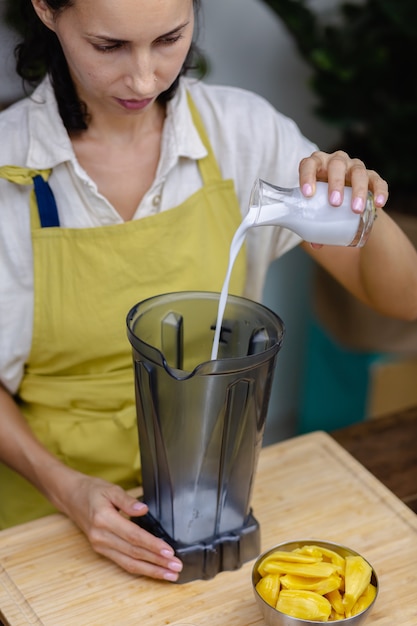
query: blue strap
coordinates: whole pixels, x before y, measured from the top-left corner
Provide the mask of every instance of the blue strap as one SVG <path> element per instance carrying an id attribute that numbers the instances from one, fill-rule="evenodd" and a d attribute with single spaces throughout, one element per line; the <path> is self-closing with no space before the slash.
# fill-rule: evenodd
<path id="1" fill-rule="evenodd" d="M 51 227 L 59 227 L 60 225 L 56 202 L 52 191 L 48 183 L 43 179 L 41 175 L 37 175 L 33 178 L 35 194 L 37 200 L 40 222 L 42 228 Z"/>

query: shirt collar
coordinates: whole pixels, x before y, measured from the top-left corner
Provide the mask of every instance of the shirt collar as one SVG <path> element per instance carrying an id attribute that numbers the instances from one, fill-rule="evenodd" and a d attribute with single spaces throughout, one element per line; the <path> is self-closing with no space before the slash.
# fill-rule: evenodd
<path id="1" fill-rule="evenodd" d="M 187 99 L 187 88 L 190 84 L 188 80 L 182 79 L 180 82 L 179 87 L 173 99 L 167 103 L 167 112 L 162 137 L 160 158 L 156 175 L 156 180 L 164 179 L 168 173 L 177 163 L 180 158 L 195 160 L 201 159 L 207 155 L 207 151 L 194 124 Z"/>
<path id="2" fill-rule="evenodd" d="M 174 135 L 178 153 L 179 156 L 194 159 L 199 159 L 207 155 L 207 151 L 194 124 L 189 106 L 188 107 L 187 92 L 194 81 L 190 79 L 183 78 L 180 82 L 178 90 L 175 96 L 168 104 L 167 115 L 167 123 L 172 126 L 172 131 Z"/>
<path id="3" fill-rule="evenodd" d="M 61 119 L 52 86 L 49 78 L 45 78 L 31 96 L 31 106 L 29 112 L 29 119 L 30 137 L 28 153 L 27 166 L 36 169 L 48 169 L 66 161 L 75 160 L 75 156 L 69 136 Z"/>
<path id="4" fill-rule="evenodd" d="M 50 80 L 46 77 L 31 96 L 32 103 L 29 120 L 31 131 L 27 166 L 36 169 L 47 169 L 52 168 L 64 162 L 71 161 L 76 165 L 76 159 L 70 139 L 61 119 L 54 93 Z M 207 151 L 201 140 L 198 132 L 194 125 L 187 100 L 187 89 L 193 80 L 182 78 L 178 89 L 172 100 L 168 102 L 166 119 L 163 132 L 161 157 L 158 169 L 166 172 L 179 158 L 200 159 L 207 155 Z"/>

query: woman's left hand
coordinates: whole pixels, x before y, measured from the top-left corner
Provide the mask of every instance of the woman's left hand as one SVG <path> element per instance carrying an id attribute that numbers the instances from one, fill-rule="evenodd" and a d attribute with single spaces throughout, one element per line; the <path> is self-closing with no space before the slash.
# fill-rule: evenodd
<path id="1" fill-rule="evenodd" d="M 365 207 L 368 190 L 373 193 L 375 206 L 380 209 L 366 245 L 361 248 L 302 243 L 303 249 L 359 300 L 384 315 L 406 320 L 417 320 L 417 251 L 398 226 L 382 208 L 386 204 L 388 197 L 388 185 L 374 170 L 367 170 L 362 160 L 350 158 L 343 150 L 328 154 L 317 150 L 309 157 L 302 160 L 299 167 L 300 186 L 305 196 L 312 196 L 315 191 L 316 181 L 327 181 L 329 189 L 329 203 L 336 207 L 342 203 L 344 186 L 352 186 L 352 210 L 357 213 L 361 213 Z"/>
<path id="2" fill-rule="evenodd" d="M 334 206 L 340 206 L 343 200 L 344 187 L 347 185 L 352 187 L 352 211 L 359 213 L 363 212 L 365 206 L 368 190 L 373 193 L 375 206 L 380 208 L 384 206 L 388 198 L 388 184 L 374 170 L 367 170 L 363 162 L 356 158 L 350 158 L 348 154 L 342 151 L 331 153 L 317 151 L 300 162 L 299 173 L 300 186 L 304 195 L 308 197 L 314 194 L 316 181 L 327 181 L 329 189 L 329 202 Z"/>

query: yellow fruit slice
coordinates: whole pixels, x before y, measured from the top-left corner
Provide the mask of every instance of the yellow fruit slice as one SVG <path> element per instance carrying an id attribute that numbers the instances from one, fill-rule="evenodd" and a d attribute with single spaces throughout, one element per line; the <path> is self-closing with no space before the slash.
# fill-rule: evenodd
<path id="1" fill-rule="evenodd" d="M 320 621 L 324 622 L 328 620 L 331 613 L 331 606 L 329 601 L 323 596 L 311 591 L 299 590 L 290 590 L 282 589 L 279 595 L 276 607 L 279 611 L 296 618 L 308 620 Z"/>
<path id="2" fill-rule="evenodd" d="M 321 595 L 327 594 L 335 590 L 338 590 L 341 584 L 341 577 L 337 574 L 332 574 L 325 578 L 315 578 L 298 576 L 290 574 L 286 574 L 281 577 L 281 587 L 288 589 L 294 589 L 315 591 Z"/>
<path id="3" fill-rule="evenodd" d="M 367 588 L 363 594 L 359 598 L 355 604 L 354 604 L 350 613 L 352 616 L 356 615 L 366 609 L 372 602 L 376 596 L 377 591 L 375 585 L 369 584 Z"/>
<path id="4" fill-rule="evenodd" d="M 300 563 L 315 563 L 321 560 L 321 557 L 315 557 L 307 555 L 300 555 L 294 552 L 282 551 L 275 551 L 264 558 L 260 563 L 258 567 L 258 571 L 261 576 L 265 575 L 266 571 L 265 566 L 272 562 L 279 561 L 283 562 Z"/>
<path id="5" fill-rule="evenodd" d="M 342 596 L 339 590 L 337 589 L 325 594 L 327 599 L 330 601 L 331 605 L 335 612 L 335 613 L 344 615 L 345 608 L 343 604 Z"/>
<path id="6" fill-rule="evenodd" d="M 295 563 L 280 561 L 269 561 L 261 568 L 265 573 L 274 574 L 291 574 L 313 578 L 325 578 L 334 574 L 337 570 L 337 566 L 331 563 L 326 562 L 306 563 Z"/>
<path id="7" fill-rule="evenodd" d="M 341 572 L 344 572 L 345 566 L 345 559 L 339 554 L 332 550 L 328 548 L 323 547 L 314 545 L 307 545 L 297 550 L 297 553 L 302 554 L 318 557 L 320 557 L 324 560 L 330 561 L 339 567 Z"/>
<path id="8" fill-rule="evenodd" d="M 343 599 L 346 614 L 350 613 L 354 605 L 365 591 L 369 584 L 371 579 L 372 569 L 368 563 L 360 556 L 347 556 L 345 560 L 346 564 L 345 569 L 345 591 Z"/>
<path id="9" fill-rule="evenodd" d="M 271 575 L 267 575 L 260 579 L 256 585 L 256 589 L 259 594 L 263 599 L 267 603 L 275 608 L 277 602 L 280 589 L 280 575 Z"/>

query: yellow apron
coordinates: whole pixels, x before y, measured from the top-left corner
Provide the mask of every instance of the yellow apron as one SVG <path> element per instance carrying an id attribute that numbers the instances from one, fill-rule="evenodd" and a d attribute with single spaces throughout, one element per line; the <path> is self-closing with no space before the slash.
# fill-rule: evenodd
<path id="1" fill-rule="evenodd" d="M 0 168 L 0 176 L 20 184 L 35 184 L 31 199 L 32 236 L 34 265 L 34 321 L 31 351 L 16 399 L 32 430 L 45 446 L 66 464 L 84 473 L 101 477 L 129 489 L 140 482 L 140 470 L 131 349 L 126 334 L 125 321 L 128 310 L 139 301 L 160 293 L 188 290 L 220 291 L 226 271 L 230 244 L 241 217 L 233 182 L 222 178 L 197 110 L 189 97 L 193 119 L 209 155 L 197 162 L 204 186 L 178 207 L 156 215 L 120 224 L 95 228 L 61 228 L 42 214 L 45 194 L 53 197 L 46 183 L 49 173 L 13 167 Z M 25 480 L 0 463 L 0 529 L 54 512 L 52 505 Z M 240 295 L 243 291 L 246 269 L 243 253 L 235 264 L 230 291 Z"/>

